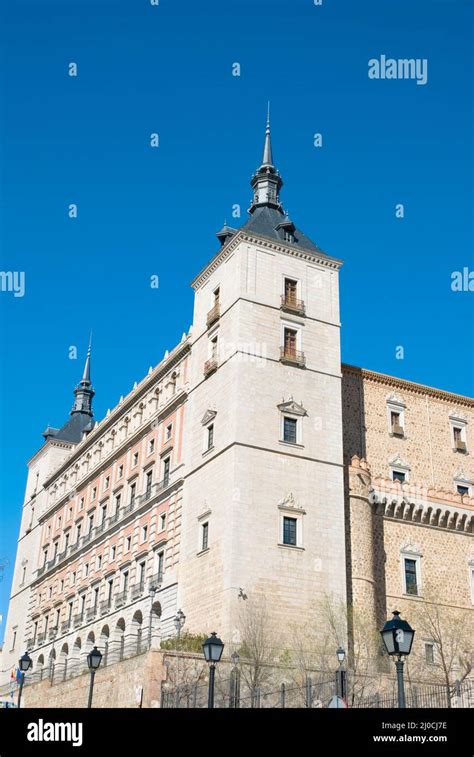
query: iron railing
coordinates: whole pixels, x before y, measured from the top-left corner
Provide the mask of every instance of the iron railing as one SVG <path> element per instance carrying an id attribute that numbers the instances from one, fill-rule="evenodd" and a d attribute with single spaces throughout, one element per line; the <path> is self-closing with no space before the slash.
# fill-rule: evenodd
<path id="1" fill-rule="evenodd" d="M 289 364 L 295 365 L 303 368 L 306 364 L 306 360 L 304 352 L 295 350 L 289 348 L 284 346 L 280 348 L 280 361 Z"/>
<path id="2" fill-rule="evenodd" d="M 304 301 L 290 295 L 281 295 L 281 309 L 290 312 L 296 313 L 300 315 L 305 315 L 305 305 Z"/>

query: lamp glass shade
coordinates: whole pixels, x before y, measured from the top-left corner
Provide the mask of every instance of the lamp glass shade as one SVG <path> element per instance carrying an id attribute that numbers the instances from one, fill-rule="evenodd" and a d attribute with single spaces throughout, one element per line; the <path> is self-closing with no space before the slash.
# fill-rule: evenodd
<path id="1" fill-rule="evenodd" d="M 224 644 L 220 638 L 219 639 L 214 631 L 209 638 L 202 645 L 205 658 L 208 663 L 213 664 L 217 663 L 220 661 L 224 648 Z"/>
<path id="2" fill-rule="evenodd" d="M 19 663 L 19 667 L 21 672 L 27 672 L 30 668 L 32 664 L 32 660 L 31 659 L 27 653 L 26 653 L 20 658 Z"/>
<path id="3" fill-rule="evenodd" d="M 399 611 L 394 611 L 392 620 L 387 621 L 381 632 L 381 635 L 388 654 L 393 655 L 406 656 L 410 654 L 415 632 L 406 621 L 401 619 Z"/>
<path id="4" fill-rule="evenodd" d="M 87 655 L 87 662 L 89 670 L 97 670 L 99 667 L 101 662 L 102 656 L 101 652 L 95 646 L 92 651 Z"/>
<path id="5" fill-rule="evenodd" d="M 345 651 L 340 645 L 336 652 L 339 663 L 343 664 L 345 657 Z"/>

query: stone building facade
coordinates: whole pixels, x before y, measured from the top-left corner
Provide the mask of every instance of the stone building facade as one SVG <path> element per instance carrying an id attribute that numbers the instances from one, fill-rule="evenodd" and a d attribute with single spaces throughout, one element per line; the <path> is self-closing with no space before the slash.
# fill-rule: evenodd
<path id="1" fill-rule="evenodd" d="M 281 177 L 274 165 L 268 124 L 262 163 L 251 180 L 254 193 L 248 220 L 239 230 L 226 226 L 217 234 L 222 247 L 194 281 L 194 322 L 182 341 L 99 422 L 93 421 L 89 352 L 70 418 L 61 429 L 46 428 L 44 445 L 30 461 L 1 667 L 4 681 L 26 648 L 37 666 L 83 660 L 92 645 L 120 644 L 130 634 L 138 638 L 166 638 L 174 634 L 177 609 L 185 610 L 187 630 L 202 634 L 216 628 L 224 640 L 235 640 L 240 605 L 247 597 L 264 598 L 274 628 L 291 627 L 325 594 L 360 607 L 378 629 L 396 604 L 408 616 L 427 588 L 442 603 L 472 614 L 474 598 L 474 470 L 471 452 L 474 402 L 470 399 L 341 364 L 338 279 L 341 262 L 325 254 L 285 215 L 280 202 Z"/>

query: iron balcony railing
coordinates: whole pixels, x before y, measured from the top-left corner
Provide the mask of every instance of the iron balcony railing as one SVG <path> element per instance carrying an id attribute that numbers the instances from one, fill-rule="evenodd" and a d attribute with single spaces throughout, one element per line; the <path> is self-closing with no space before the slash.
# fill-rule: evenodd
<path id="1" fill-rule="evenodd" d="M 206 321 L 207 323 L 207 327 L 208 327 L 214 323 L 219 319 L 220 315 L 220 307 L 219 303 L 216 303 L 211 310 L 207 313 L 207 317 Z"/>
<path id="2" fill-rule="evenodd" d="M 116 608 L 121 607 L 126 603 L 127 598 L 128 590 L 124 590 L 117 595 L 115 599 L 115 604 Z"/>
<path id="3" fill-rule="evenodd" d="M 27 651 L 33 649 L 35 645 L 35 638 L 31 637 L 26 641 L 26 649 Z"/>
<path id="4" fill-rule="evenodd" d="M 48 639 L 51 640 L 55 639 L 58 633 L 58 627 L 57 627 L 50 629 L 48 635 Z"/>
<path id="5" fill-rule="evenodd" d="M 107 614 L 111 609 L 112 603 L 112 601 L 113 600 L 109 599 L 102 602 L 101 601 L 100 608 L 100 614 L 103 615 Z"/>
<path id="6" fill-rule="evenodd" d="M 79 613 L 74 616 L 73 621 L 74 628 L 76 628 L 82 625 L 84 613 Z"/>
<path id="7" fill-rule="evenodd" d="M 204 363 L 204 376 L 206 377 L 212 374 L 218 367 L 218 361 L 217 357 L 213 357 L 208 360 Z"/>
<path id="8" fill-rule="evenodd" d="M 290 295 L 281 295 L 281 309 L 301 315 L 305 315 L 305 305 L 304 301 Z"/>
<path id="9" fill-rule="evenodd" d="M 38 634 L 37 639 L 38 646 L 40 646 L 44 643 L 46 638 L 46 634 L 44 632 Z"/>
<path id="10" fill-rule="evenodd" d="M 95 607 L 90 607 L 86 612 L 86 621 L 88 622 L 92 620 L 96 617 L 97 612 L 97 608 Z"/>
<path id="11" fill-rule="evenodd" d="M 69 620 L 64 621 L 61 626 L 61 633 L 64 634 L 70 629 L 71 625 L 71 619 L 67 619 Z"/>
<path id="12" fill-rule="evenodd" d="M 157 591 L 160 587 L 162 583 L 163 579 L 163 572 L 158 572 L 152 576 L 149 583 L 149 587 L 150 591 Z"/>
<path id="13" fill-rule="evenodd" d="M 132 589 L 132 599 L 136 599 L 143 594 L 144 588 L 144 581 L 142 581 L 135 585 Z"/>
<path id="14" fill-rule="evenodd" d="M 109 525 L 111 525 L 115 524 L 118 520 L 120 516 L 120 510 L 118 510 L 114 515 L 110 516 L 109 521 Z"/>
<path id="15" fill-rule="evenodd" d="M 291 349 L 287 347 L 280 347 L 280 361 L 285 363 L 303 367 L 306 365 L 306 360 L 305 355 L 303 352 Z"/>

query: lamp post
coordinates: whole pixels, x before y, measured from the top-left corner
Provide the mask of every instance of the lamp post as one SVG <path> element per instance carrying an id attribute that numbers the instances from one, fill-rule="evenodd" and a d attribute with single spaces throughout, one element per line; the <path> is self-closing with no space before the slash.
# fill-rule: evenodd
<path id="1" fill-rule="evenodd" d="M 19 668 L 21 673 L 17 707 L 20 708 L 22 694 L 24 683 L 25 677 L 25 673 L 29 670 L 32 665 L 32 661 L 27 652 L 19 659 Z"/>
<path id="2" fill-rule="evenodd" d="M 346 700 L 347 694 L 346 676 L 346 672 L 343 665 L 345 658 L 345 651 L 340 645 L 336 652 L 337 658 L 339 663 L 339 667 L 336 673 L 336 687 L 337 695 L 342 699 Z"/>
<path id="3" fill-rule="evenodd" d="M 239 659 L 240 659 L 238 654 L 235 650 L 231 656 L 232 666 L 230 681 L 230 708 L 239 708 L 240 692 L 240 674 L 238 669 Z"/>
<path id="4" fill-rule="evenodd" d="M 174 623 L 177 633 L 177 642 L 176 646 L 177 656 L 176 686 L 176 706 L 179 707 L 179 688 L 180 666 L 179 650 L 180 644 L 180 638 L 181 630 L 185 623 L 186 619 L 185 615 L 181 609 L 179 609 L 174 619 Z"/>
<path id="5" fill-rule="evenodd" d="M 410 626 L 407 621 L 400 619 L 400 611 L 394 611 L 392 619 L 387 621 L 380 633 L 388 654 L 397 658 L 395 662 L 397 675 L 398 697 L 398 704 L 399 708 L 406 708 L 403 672 L 404 666 L 403 657 L 408 656 L 411 651 L 415 631 Z"/>
<path id="6" fill-rule="evenodd" d="M 152 644 L 152 636 L 153 630 L 152 626 L 153 622 L 153 612 L 154 598 L 157 590 L 155 586 L 151 586 L 150 589 L 151 606 L 150 606 L 149 629 L 149 647 L 151 650 Z"/>
<path id="7" fill-rule="evenodd" d="M 99 668 L 102 658 L 102 654 L 95 645 L 93 649 L 87 656 L 87 664 L 91 675 L 90 679 L 90 683 L 88 703 L 88 708 L 92 708 L 92 702 L 94 682 L 95 672 Z"/>
<path id="8" fill-rule="evenodd" d="M 204 656 L 209 666 L 209 683 L 208 708 L 214 708 L 215 669 L 217 664 L 220 660 L 224 649 L 224 644 L 220 638 L 218 638 L 216 632 L 212 632 L 210 637 L 202 644 Z"/>

